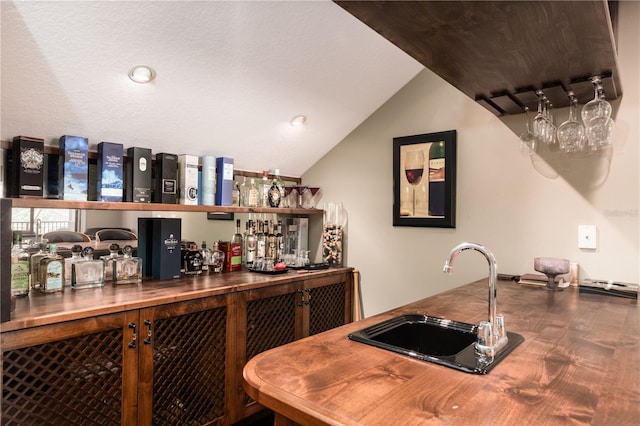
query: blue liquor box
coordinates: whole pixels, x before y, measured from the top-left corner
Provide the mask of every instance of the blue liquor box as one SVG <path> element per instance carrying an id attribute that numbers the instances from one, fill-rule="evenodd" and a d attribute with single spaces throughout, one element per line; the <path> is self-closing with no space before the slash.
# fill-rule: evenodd
<path id="1" fill-rule="evenodd" d="M 59 173 L 58 188 L 59 198 L 64 200 L 87 201 L 88 197 L 88 174 L 89 170 L 88 151 L 88 139 L 83 137 L 64 135 L 60 138 L 59 149 Z"/>
<path id="2" fill-rule="evenodd" d="M 216 181 L 215 204 L 219 206 L 231 206 L 233 203 L 233 183 L 234 161 L 232 158 L 224 157 L 218 157 L 216 160 Z"/>
<path id="3" fill-rule="evenodd" d="M 123 201 L 123 144 L 107 142 L 100 142 L 98 146 L 97 173 L 97 201 L 118 202 Z"/>
<path id="4" fill-rule="evenodd" d="M 179 278 L 181 274 L 180 269 L 182 256 L 180 244 L 181 238 L 181 218 L 155 218 L 138 218 L 138 240 L 137 253 L 138 257 L 142 259 L 143 269 L 143 276 L 161 280 L 168 279 Z"/>

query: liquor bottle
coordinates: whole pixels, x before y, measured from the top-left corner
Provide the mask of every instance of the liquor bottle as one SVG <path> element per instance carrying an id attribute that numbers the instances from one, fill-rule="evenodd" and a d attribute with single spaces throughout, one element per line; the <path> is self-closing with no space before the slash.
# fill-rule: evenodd
<path id="1" fill-rule="evenodd" d="M 211 256 L 212 252 L 206 245 L 206 241 L 202 241 L 200 249 L 202 256 L 202 270 L 205 274 L 209 272 L 209 266 L 211 262 Z"/>
<path id="2" fill-rule="evenodd" d="M 282 199 L 281 192 L 280 188 L 277 181 L 275 177 L 274 177 L 268 192 L 268 203 L 269 207 L 275 208 L 279 207 Z"/>
<path id="3" fill-rule="evenodd" d="M 281 178 L 280 175 L 280 171 L 279 169 L 275 169 L 274 171 L 276 184 L 280 190 L 280 195 L 281 205 L 282 207 L 285 199 L 285 186 L 284 182 Z"/>
<path id="4" fill-rule="evenodd" d="M 258 260 L 264 259 L 266 254 L 266 236 L 264 232 L 264 225 L 262 221 L 258 220 L 257 222 L 258 226 L 258 230 L 256 234 L 256 253 L 254 263 Z"/>
<path id="5" fill-rule="evenodd" d="M 256 255 L 256 250 L 257 240 L 256 235 L 254 232 L 254 223 L 252 219 L 247 222 L 247 234 L 245 238 L 244 247 L 244 265 L 248 268 L 252 268 Z"/>
<path id="6" fill-rule="evenodd" d="M 428 197 L 429 201 L 428 212 L 430 216 L 445 216 L 445 146 L 443 141 L 432 143 L 429 152 L 429 188 Z"/>
<path id="7" fill-rule="evenodd" d="M 42 241 L 39 245 L 39 251 L 31 255 L 30 262 L 30 272 L 31 290 L 39 289 L 40 285 L 40 278 L 39 268 L 40 260 L 48 255 L 46 251 L 47 241 Z"/>
<path id="8" fill-rule="evenodd" d="M 142 261 L 140 258 L 132 256 L 133 248 L 129 245 L 125 245 L 122 250 L 124 255 L 116 259 L 115 278 L 115 285 L 130 284 L 136 284 L 142 282 Z"/>
<path id="9" fill-rule="evenodd" d="M 259 197 L 260 192 L 257 184 L 254 178 L 251 178 L 249 183 L 246 189 L 247 193 L 245 197 L 247 204 L 247 206 L 252 207 L 259 207 L 260 195 Z"/>
<path id="10" fill-rule="evenodd" d="M 268 178 L 268 171 L 264 169 L 262 176 L 262 180 L 260 186 L 260 206 L 265 207 L 269 207 L 268 195 L 271 187 L 271 183 Z"/>
<path id="11" fill-rule="evenodd" d="M 240 206 L 241 200 L 241 196 L 240 185 L 238 182 L 234 182 L 233 186 L 232 197 L 232 206 Z"/>
<path id="12" fill-rule="evenodd" d="M 202 273 L 202 267 L 203 259 L 202 254 L 197 248 L 196 244 L 192 243 L 189 248 L 186 252 L 184 258 L 184 275 L 198 275 Z"/>
<path id="13" fill-rule="evenodd" d="M 220 242 L 214 242 L 214 246 L 212 251 L 210 269 L 215 273 L 219 273 L 223 272 L 226 259 L 226 255 L 220 248 Z"/>
<path id="14" fill-rule="evenodd" d="M 49 244 L 49 255 L 41 259 L 39 267 L 39 273 L 41 274 L 40 283 L 40 291 L 44 293 L 49 293 L 60 292 L 64 290 L 65 264 L 64 258 L 57 254 L 57 246 L 54 244 Z"/>
<path id="15" fill-rule="evenodd" d="M 22 247 L 22 235 L 20 231 L 13 231 L 13 244 L 11 252 L 11 296 L 27 296 L 29 293 L 29 255 Z"/>
<path id="16" fill-rule="evenodd" d="M 236 231 L 231 238 L 229 247 L 231 256 L 230 259 L 230 271 L 234 271 L 241 270 L 242 266 L 243 239 L 240 228 L 240 219 L 236 219 Z"/>
<path id="17" fill-rule="evenodd" d="M 72 283 L 72 278 L 73 264 L 85 260 L 82 255 L 83 250 L 82 246 L 76 244 L 71 247 L 71 258 L 65 258 L 65 281 L 64 285 L 69 287 Z"/>
<path id="18" fill-rule="evenodd" d="M 265 222 L 268 223 L 268 228 L 266 252 L 265 258 L 273 260 L 276 260 L 277 256 L 277 244 L 275 235 L 273 229 L 273 223 Z"/>
<path id="19" fill-rule="evenodd" d="M 248 206 L 247 197 L 246 199 L 247 192 L 247 188 L 249 184 L 246 177 L 247 176 L 243 176 L 242 182 L 239 186 L 239 206 Z"/>
<path id="20" fill-rule="evenodd" d="M 276 241 L 277 253 L 276 260 L 282 260 L 284 257 L 285 252 L 284 241 L 284 236 L 282 232 L 282 223 L 283 222 L 279 221 L 278 222 L 275 234 Z"/>
<path id="21" fill-rule="evenodd" d="M 116 271 L 117 259 L 121 257 L 118 252 L 120 248 L 117 243 L 113 243 L 109 245 L 109 255 L 104 255 L 99 258 L 104 261 L 104 282 L 114 282 L 116 275 Z"/>
<path id="22" fill-rule="evenodd" d="M 86 247 L 82 250 L 83 260 L 72 264 L 71 285 L 72 289 L 76 290 L 85 288 L 104 287 L 104 261 L 100 259 L 94 259 L 94 249 L 91 247 Z"/>

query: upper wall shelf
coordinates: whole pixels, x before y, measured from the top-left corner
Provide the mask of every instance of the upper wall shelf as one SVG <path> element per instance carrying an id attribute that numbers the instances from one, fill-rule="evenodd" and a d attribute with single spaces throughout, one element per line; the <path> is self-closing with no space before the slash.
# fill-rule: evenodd
<path id="1" fill-rule="evenodd" d="M 536 90 L 540 88 L 556 107 L 569 106 L 569 100 L 565 92 L 573 90 L 581 104 L 593 99 L 593 92 L 589 77 L 596 75 L 609 77 L 603 80 L 606 97 L 610 100 L 621 96 L 622 90 L 618 73 L 615 34 L 618 2 L 605 0 L 587 1 L 349 1 L 335 0 L 336 3 L 451 84 L 498 116 L 522 113 L 524 105 L 535 111 L 537 102 Z"/>
<path id="2" fill-rule="evenodd" d="M 12 207 L 41 208 L 57 208 L 72 209 L 95 210 L 141 211 L 162 211 L 185 212 L 208 212 L 231 213 L 265 213 L 280 214 L 303 215 L 314 215 L 323 213 L 323 209 L 287 208 L 281 208 L 218 206 L 148 203 L 118 202 L 80 201 L 74 201 L 50 199 L 30 198 L 11 198 Z"/>

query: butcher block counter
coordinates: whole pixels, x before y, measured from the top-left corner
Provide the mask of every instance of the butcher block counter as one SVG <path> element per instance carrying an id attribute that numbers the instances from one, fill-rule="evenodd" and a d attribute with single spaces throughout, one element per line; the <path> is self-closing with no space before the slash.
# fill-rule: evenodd
<path id="1" fill-rule="evenodd" d="M 488 280 L 484 279 L 407 305 L 379 315 L 356 322 L 261 353 L 248 362 L 243 371 L 245 390 L 253 399 L 275 411 L 277 424 L 390 425 L 442 424 L 455 425 L 556 425 L 561 424 L 640 425 L 640 312 L 637 301 L 624 298 L 580 293 L 576 286 L 559 292 L 521 286 L 512 281 L 498 281 L 497 310 L 504 314 L 507 330 L 522 335 L 525 341 L 486 375 L 470 374 L 398 354 L 347 339 L 348 334 L 404 313 L 418 313 L 471 323 L 487 319 Z"/>

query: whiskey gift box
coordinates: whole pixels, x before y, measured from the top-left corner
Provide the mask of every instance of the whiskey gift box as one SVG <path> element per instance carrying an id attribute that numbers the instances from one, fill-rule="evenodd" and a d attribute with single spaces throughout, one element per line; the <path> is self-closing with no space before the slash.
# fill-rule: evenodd
<path id="1" fill-rule="evenodd" d="M 87 201 L 89 161 L 88 160 L 88 139 L 83 137 L 64 135 L 60 138 L 59 151 L 59 168 L 58 191 L 58 197 L 64 200 Z"/>
<path id="2" fill-rule="evenodd" d="M 198 199 L 198 156 L 183 154 L 178 157 L 179 187 L 179 200 L 180 204 L 191 205 L 197 205 Z"/>
<path id="3" fill-rule="evenodd" d="M 181 236 L 181 218 L 138 218 L 138 240 L 137 255 L 142 261 L 143 269 L 142 274 L 146 277 L 152 277 L 155 279 L 166 279 L 179 278 L 182 257 L 180 244 Z"/>
<path id="4" fill-rule="evenodd" d="M 159 153 L 155 155 L 154 180 L 153 203 L 176 204 L 178 191 L 177 173 L 178 163 L 178 156 L 174 154 L 164 153 Z"/>
<path id="5" fill-rule="evenodd" d="M 98 146 L 97 173 L 97 200 L 108 202 L 121 202 L 123 199 L 123 144 L 107 142 L 100 142 Z"/>
<path id="6" fill-rule="evenodd" d="M 231 206 L 233 203 L 233 174 L 234 162 L 233 158 L 221 157 L 216 158 L 216 181 L 215 204 L 219 206 Z"/>
<path id="7" fill-rule="evenodd" d="M 44 152 L 44 139 L 35 138 L 24 136 L 17 136 L 13 138 L 13 143 L 11 155 L 11 168 L 10 185 L 7 190 L 12 197 L 43 197 L 43 192 L 45 159 Z"/>
<path id="8" fill-rule="evenodd" d="M 130 147 L 127 150 L 126 182 L 125 201 L 132 202 L 151 203 L 152 168 L 151 149 L 136 147 Z"/>
<path id="9" fill-rule="evenodd" d="M 202 162 L 201 185 L 200 189 L 201 197 L 201 205 L 215 205 L 215 194 L 216 172 L 216 160 L 214 156 L 208 155 L 201 157 Z"/>

